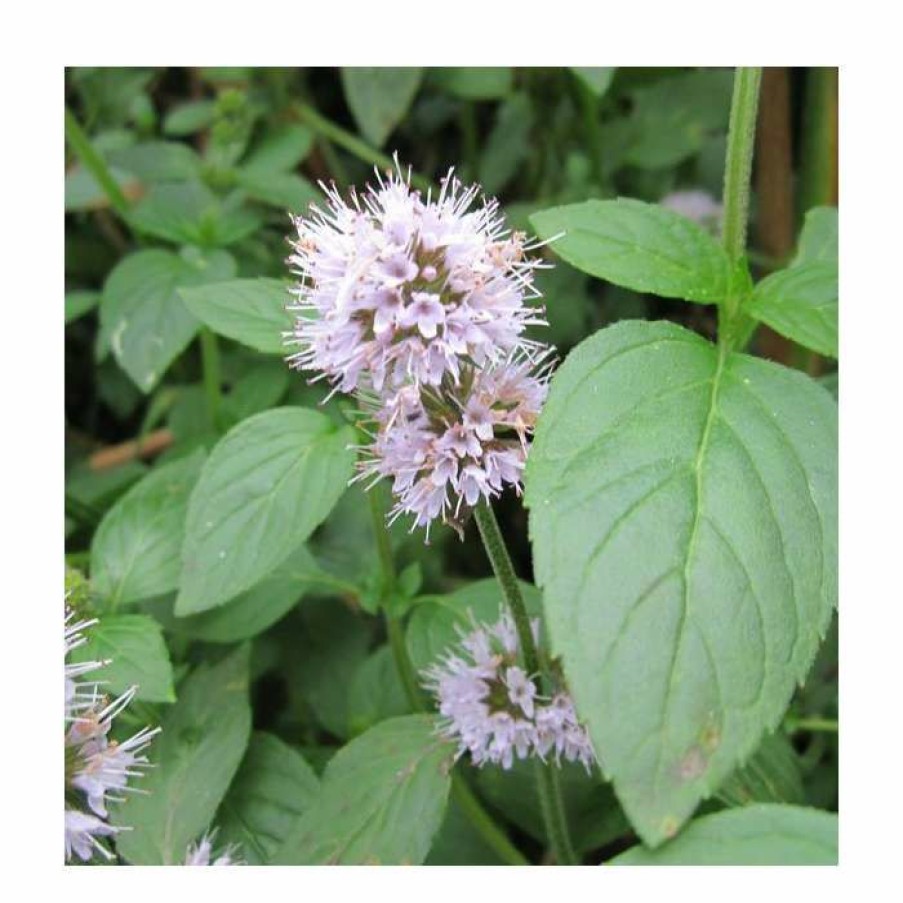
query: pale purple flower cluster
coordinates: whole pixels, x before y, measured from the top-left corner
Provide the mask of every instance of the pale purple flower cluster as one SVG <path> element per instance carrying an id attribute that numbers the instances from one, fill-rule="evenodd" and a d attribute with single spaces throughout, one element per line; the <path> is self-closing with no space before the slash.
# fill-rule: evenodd
<path id="1" fill-rule="evenodd" d="M 213 843 L 216 831 L 204 834 L 196 844 L 189 845 L 184 863 L 185 866 L 229 866 L 246 864 L 238 856 L 238 846 L 233 844 L 226 847 L 216 855 L 213 850 Z"/>
<path id="2" fill-rule="evenodd" d="M 122 799 L 118 794 L 127 789 L 129 779 L 140 775 L 148 763 L 142 753 L 159 729 L 142 729 L 121 744 L 108 738 L 113 721 L 134 698 L 137 687 L 132 687 L 113 701 L 101 695 L 98 682 L 80 680 L 85 674 L 103 667 L 107 662 L 95 661 L 79 663 L 65 662 L 70 652 L 86 641 L 83 631 L 96 623 L 96 619 L 76 622 L 74 613 L 67 606 L 64 627 L 65 717 L 65 764 L 66 778 L 65 841 L 66 859 L 70 860 L 74 854 L 86 862 L 97 852 L 110 859 L 112 855 L 98 838 L 113 836 L 124 828 L 108 824 L 107 801 Z"/>
<path id="3" fill-rule="evenodd" d="M 544 323 L 541 309 L 525 303 L 540 296 L 533 285 L 533 271 L 544 264 L 526 255 L 539 245 L 527 243 L 524 234 L 509 232 L 494 200 L 481 199 L 479 186 L 463 187 L 450 171 L 435 198 L 412 189 L 399 169 L 360 197 L 353 191 L 347 203 L 334 187 L 327 190 L 328 205 L 294 221 L 297 232 L 289 262 L 301 279 L 295 290 L 299 317 L 288 341 L 301 347 L 289 360 L 298 369 L 317 371 L 339 391 L 357 393 L 375 426 L 372 443 L 364 449 L 360 478 L 391 478 L 397 502 L 390 516 L 413 515 L 414 526 L 428 527 L 437 518 L 458 527 L 465 513 L 481 499 L 495 497 L 509 484 L 519 493 L 528 440 L 547 392 L 549 348 L 524 337 L 527 325 Z"/>
<path id="4" fill-rule="evenodd" d="M 535 680 L 518 665 L 518 638 L 512 618 L 506 612 L 496 624 L 476 626 L 461 638 L 461 653 L 447 653 L 441 662 L 426 671 L 427 685 L 438 699 L 442 734 L 458 743 L 458 755 L 469 752 L 473 763 L 480 766 L 491 762 L 509 770 L 515 758 L 522 759 L 534 754 L 544 761 L 551 757 L 559 766 L 562 759 L 582 763 L 589 772 L 596 758 L 587 731 L 579 722 L 570 695 L 561 687 L 548 696 L 543 696 Z M 531 626 L 538 643 L 538 621 L 534 620 Z"/>

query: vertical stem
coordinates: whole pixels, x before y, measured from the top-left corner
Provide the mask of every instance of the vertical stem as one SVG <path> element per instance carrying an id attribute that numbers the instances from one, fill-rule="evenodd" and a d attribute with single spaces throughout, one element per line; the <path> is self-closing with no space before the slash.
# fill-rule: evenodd
<path id="1" fill-rule="evenodd" d="M 385 604 L 391 597 L 397 581 L 389 534 L 385 524 L 383 507 L 380 494 L 381 486 L 377 485 L 367 492 L 368 502 L 377 550 L 380 570 L 383 609 L 391 651 L 409 703 L 414 711 L 422 712 L 425 708 L 407 650 L 400 620 L 392 615 Z M 495 851 L 502 861 L 512 865 L 530 865 L 529 861 L 511 842 L 503 831 L 486 811 L 460 774 L 451 773 L 451 791 L 455 801 L 487 844 Z"/>
<path id="2" fill-rule="evenodd" d="M 104 160 L 93 146 L 72 112 L 66 107 L 65 112 L 65 133 L 66 139 L 84 166 L 91 174 L 103 190 L 109 200 L 111 205 L 121 217 L 126 217 L 129 207 L 129 202 L 110 172 Z"/>
<path id="3" fill-rule="evenodd" d="M 517 578 L 496 518 L 490 504 L 483 500 L 473 511 L 486 551 L 502 590 L 503 595 L 514 620 L 527 672 L 531 674 L 540 674 L 540 659 L 533 636 L 529 618 Z M 571 841 L 557 773 L 553 766 L 537 761 L 536 766 L 537 787 L 547 834 L 558 864 L 570 865 L 577 864 L 578 860 Z"/>
<path id="4" fill-rule="evenodd" d="M 731 270 L 731 285 L 727 296 L 719 309 L 719 343 L 726 348 L 742 343 L 744 331 L 747 339 L 750 330 L 739 327 L 741 303 L 745 289 L 740 277 L 741 265 L 745 255 L 751 175 L 759 92 L 762 68 L 740 68 L 736 70 L 729 124 L 724 178 L 722 243 L 730 260 Z"/>
<path id="5" fill-rule="evenodd" d="M 206 327 L 202 327 L 199 334 L 202 362 L 203 378 L 207 400 L 208 415 L 211 427 L 216 430 L 218 421 L 221 398 L 221 381 L 218 344 L 215 334 Z"/>

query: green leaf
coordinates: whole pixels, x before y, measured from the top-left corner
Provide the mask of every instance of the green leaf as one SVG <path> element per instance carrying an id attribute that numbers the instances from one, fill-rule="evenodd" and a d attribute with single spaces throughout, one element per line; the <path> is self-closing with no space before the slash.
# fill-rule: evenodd
<path id="1" fill-rule="evenodd" d="M 492 195 L 501 191 L 516 174 L 529 153 L 529 137 L 533 124 L 533 109 L 529 95 L 525 92 L 517 92 L 499 106 L 492 130 L 489 135 L 479 163 L 479 179 L 486 193 Z"/>
<path id="2" fill-rule="evenodd" d="M 156 185 L 133 207 L 129 217 L 131 225 L 140 232 L 179 244 L 190 244 L 205 248 L 224 247 L 245 238 L 259 228 L 261 222 L 253 213 L 242 207 L 238 195 L 222 202 L 203 183 L 196 181 L 168 182 Z"/>
<path id="3" fill-rule="evenodd" d="M 711 132 L 727 130 L 734 73 L 729 69 L 685 73 L 661 80 L 633 91 L 634 109 L 628 123 L 632 138 L 626 160 L 635 166 L 658 170 L 676 165 L 699 151 Z"/>
<path id="4" fill-rule="evenodd" d="M 254 146 L 242 166 L 243 172 L 283 172 L 294 169 L 305 159 L 313 146 L 314 135 L 311 130 L 301 124 L 287 124 L 276 129 L 268 134 Z"/>
<path id="5" fill-rule="evenodd" d="M 118 696 L 134 685 L 139 686 L 135 698 L 151 702 L 171 703 L 175 701 L 172 668 L 160 626 L 152 618 L 139 614 L 106 615 L 85 633 L 86 643 L 72 651 L 69 659 L 74 662 L 97 661 L 109 661 L 96 675 L 103 683 L 104 692 Z"/>
<path id="6" fill-rule="evenodd" d="M 215 643 L 232 643 L 256 636 L 277 622 L 307 594 L 321 586 L 322 572 L 305 546 L 300 546 L 281 564 L 258 583 L 221 607 L 185 618 L 176 619 L 172 629 L 195 638 Z"/>
<path id="7" fill-rule="evenodd" d="M 631 821 L 647 844 L 654 845 L 675 833 L 703 797 L 709 796 L 779 722 L 795 687 L 807 673 L 837 600 L 837 408 L 828 393 L 802 374 L 747 355 L 723 353 L 697 335 L 671 324 L 627 321 L 601 331 L 577 347 L 556 374 L 527 465 L 526 490 L 537 582 L 543 588 L 547 627 L 581 717 L 588 723 L 594 746 Z"/>
<path id="8" fill-rule="evenodd" d="M 64 200 L 64 208 L 66 212 L 103 209 L 110 207 L 110 201 L 105 191 L 89 172 L 83 167 L 79 165 L 68 170 L 65 177 Z M 127 198 L 133 200 L 141 195 L 143 188 L 140 181 L 134 175 L 119 168 L 111 167 L 109 173 Z"/>
<path id="9" fill-rule="evenodd" d="M 180 142 L 150 141 L 136 144 L 110 152 L 109 159 L 111 164 L 133 174 L 144 183 L 167 182 L 180 182 L 198 177 L 201 167 L 201 162 L 196 152 L 189 146 Z"/>
<path id="10" fill-rule="evenodd" d="M 609 90 L 616 71 L 616 67 L 569 67 L 581 83 L 585 85 L 597 99 L 601 99 Z"/>
<path id="11" fill-rule="evenodd" d="M 296 174 L 276 171 L 261 171 L 255 170 L 240 170 L 238 174 L 238 183 L 252 199 L 289 211 L 306 212 L 311 203 L 315 202 L 321 198 L 320 192 L 304 178 Z"/>
<path id="12" fill-rule="evenodd" d="M 168 251 L 156 249 L 134 252 L 120 261 L 107 278 L 100 304 L 101 331 L 107 336 L 117 362 L 143 392 L 150 393 L 174 359 L 182 352 L 197 332 L 199 323 L 187 309 L 177 293 L 177 288 L 228 279 L 235 272 L 235 261 L 226 252 L 214 252 L 205 256 L 178 255 Z"/>
<path id="13" fill-rule="evenodd" d="M 703 303 L 718 303 L 726 297 L 730 286 L 731 270 L 726 252 L 708 232 L 690 220 L 660 206 L 629 199 L 595 200 L 548 209 L 534 214 L 529 220 L 541 238 L 548 240 L 565 233 L 550 245 L 554 251 L 573 266 L 592 275 L 632 290 Z"/>
<path id="14" fill-rule="evenodd" d="M 838 354 L 838 271 L 835 263 L 810 262 L 797 265 L 771 274 L 756 285 L 744 311 L 786 337 L 821 354 L 836 358 Z"/>
<path id="15" fill-rule="evenodd" d="M 677 838 L 654 851 L 637 846 L 611 860 L 610 865 L 836 865 L 838 861 L 838 820 L 836 814 L 815 809 L 785 805 L 759 804 L 712 814 L 693 821 Z"/>
<path id="16" fill-rule="evenodd" d="M 180 137 L 192 135 L 208 127 L 213 122 L 216 105 L 214 100 L 198 100 L 182 103 L 172 108 L 167 114 L 163 122 L 163 132 L 171 136 Z"/>
<path id="17" fill-rule="evenodd" d="M 423 77 L 423 68 L 411 67 L 404 68 L 382 67 L 377 68 L 357 67 L 342 67 L 341 80 L 346 100 L 361 134 L 375 146 L 381 147 L 409 109 Z"/>
<path id="18" fill-rule="evenodd" d="M 410 707 L 389 645 L 384 645 L 369 655 L 356 669 L 350 687 L 348 701 L 348 725 L 351 736 L 362 733 L 377 723 L 391 717 L 408 714 Z"/>
<path id="19" fill-rule="evenodd" d="M 474 620 L 478 623 L 494 624 L 501 617 L 504 601 L 498 582 L 495 578 L 486 578 L 469 584 L 448 595 L 424 597 L 416 603 L 407 626 L 406 642 L 411 661 L 417 671 L 421 671 L 437 661 L 443 653 L 460 643 L 460 630 L 467 632 L 473 627 Z M 520 586 L 530 615 L 539 615 L 541 610 L 541 595 L 534 585 L 521 581 Z"/>
<path id="20" fill-rule="evenodd" d="M 224 402 L 224 408 L 231 419 L 236 423 L 254 414 L 274 406 L 282 399 L 289 387 L 290 371 L 282 361 L 267 360 L 256 365 L 235 382 Z"/>
<path id="21" fill-rule="evenodd" d="M 238 844 L 243 860 L 251 865 L 265 864 L 281 844 L 294 824 L 312 804 L 319 790 L 319 779 L 302 755 L 272 734 L 255 732 L 252 736 L 244 759 L 220 807 L 216 822 L 218 826 L 217 844 Z"/>
<path id="22" fill-rule="evenodd" d="M 239 279 L 185 290 L 180 294 L 189 311 L 206 325 L 216 332 L 262 352 L 285 355 L 287 350 L 284 334 L 291 331 L 293 323 L 292 317 L 286 310 L 286 304 L 291 300 L 286 283 L 278 279 L 259 278 L 255 279 Z"/>
<path id="23" fill-rule="evenodd" d="M 189 844 L 207 829 L 241 762 L 251 732 L 251 710 L 248 701 L 248 675 L 249 647 L 243 646 L 214 666 L 202 664 L 179 686 L 179 700 L 163 719 L 161 732 L 150 747 L 149 758 L 154 765 L 138 782 L 142 793 L 130 794 L 113 812 L 112 822 L 130 827 L 117 837 L 117 851 L 132 864 L 182 864 Z"/>
<path id="24" fill-rule="evenodd" d="M 505 97 L 512 89 L 514 78 L 513 70 L 507 67 L 445 67 L 432 70 L 433 77 L 447 92 L 465 100 L 490 100 Z"/>
<path id="25" fill-rule="evenodd" d="M 98 303 L 100 299 L 100 292 L 86 290 L 69 292 L 65 293 L 65 323 L 69 323 L 83 316 L 92 310 Z"/>
<path id="26" fill-rule="evenodd" d="M 205 455 L 200 449 L 189 456 L 155 468 L 128 491 L 106 514 L 95 533 L 91 547 L 91 575 L 95 590 L 106 599 L 106 605 L 113 609 L 174 590 L 178 585 L 183 528 L 190 493 L 198 478 Z"/>
<path id="27" fill-rule="evenodd" d="M 444 815 L 450 783 L 449 774 L 454 753 L 453 745 L 437 737 L 432 716 L 412 715 L 386 720 L 346 745 L 327 765 L 318 798 L 301 818 L 273 859 L 274 864 L 420 864 L 425 860 Z"/>
<path id="28" fill-rule="evenodd" d="M 775 733 L 765 737 L 761 745 L 749 762 L 735 773 L 721 786 L 716 795 L 718 799 L 730 806 L 740 806 L 755 802 L 764 802 L 802 804 L 805 800 L 802 776 L 798 757 L 791 743 L 783 733 Z"/>
<path id="29" fill-rule="evenodd" d="M 182 554 L 182 577 L 175 610 L 178 616 L 193 614 L 224 604 L 265 577 L 324 520 L 344 490 L 353 471 L 354 453 L 349 448 L 355 437 L 350 427 L 339 428 L 325 415 L 301 408 L 278 408 L 254 416 L 230 430 L 212 451 L 190 498 Z"/>
<path id="30" fill-rule="evenodd" d="M 814 207 L 806 213 L 804 224 L 800 237 L 797 253 L 792 265 L 796 266 L 805 263 L 838 263 L 838 212 L 836 207 Z"/>
<path id="31" fill-rule="evenodd" d="M 442 825 L 431 846 L 425 865 L 456 866 L 504 865 L 498 855 L 475 828 L 470 820 L 452 796 L 449 801 Z"/>

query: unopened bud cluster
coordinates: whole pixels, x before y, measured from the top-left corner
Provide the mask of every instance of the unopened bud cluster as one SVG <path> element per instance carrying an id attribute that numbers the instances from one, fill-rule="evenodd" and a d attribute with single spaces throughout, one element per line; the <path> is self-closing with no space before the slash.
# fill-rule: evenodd
<path id="1" fill-rule="evenodd" d="M 523 234 L 508 230 L 495 201 L 481 198 L 479 186 L 464 187 L 449 171 L 436 197 L 422 197 L 397 170 L 360 196 L 353 191 L 346 202 L 334 187 L 327 189 L 327 205 L 293 221 L 297 231 L 288 262 L 300 279 L 295 288 L 297 320 L 288 340 L 300 349 L 289 358 L 293 366 L 329 380 L 335 391 L 357 394 L 373 425 L 372 442 L 364 448 L 361 477 L 392 479 L 396 502 L 392 515 L 412 514 L 415 526 L 428 527 L 437 518 L 456 526 L 480 499 L 497 496 L 507 484 L 519 492 L 529 437 L 547 391 L 549 349 L 524 337 L 527 326 L 544 323 L 541 309 L 526 303 L 540 296 L 533 284 L 533 271 L 543 264 L 528 255 L 534 249 Z"/>
<path id="2" fill-rule="evenodd" d="M 476 625 L 471 632 L 462 635 L 459 651 L 447 653 L 441 661 L 425 672 L 428 688 L 436 695 L 442 718 L 441 733 L 458 744 L 458 755 L 469 753 L 474 764 L 494 763 L 510 769 L 515 758 L 522 759 L 534 755 L 545 761 L 551 757 L 559 766 L 562 760 L 580 762 L 589 772 L 595 759 L 587 731 L 579 722 L 571 698 L 562 687 L 546 695 L 542 694 L 534 676 L 526 673 L 519 664 L 519 641 L 513 620 L 506 613 L 495 625 Z M 539 622 L 534 620 L 531 625 L 535 642 L 539 642 Z"/>

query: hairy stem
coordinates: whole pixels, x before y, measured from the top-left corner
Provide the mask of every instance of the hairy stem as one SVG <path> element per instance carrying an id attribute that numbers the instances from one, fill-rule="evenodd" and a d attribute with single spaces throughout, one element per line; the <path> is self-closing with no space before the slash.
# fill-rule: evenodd
<path id="1" fill-rule="evenodd" d="M 93 146 L 72 112 L 66 107 L 65 112 L 65 133 L 66 139 L 81 162 L 103 190 L 113 207 L 119 215 L 125 218 L 129 208 L 129 202 L 111 173 L 104 160 Z"/>
<path id="2" fill-rule="evenodd" d="M 389 535 L 384 518 L 384 507 L 381 500 L 380 486 L 376 486 L 366 493 L 377 547 L 380 571 L 381 599 L 391 651 L 409 704 L 414 711 L 422 712 L 426 709 L 406 647 L 401 621 L 392 614 L 389 605 L 397 580 Z M 511 842 L 503 830 L 495 823 L 461 775 L 453 772 L 451 776 L 451 792 L 455 801 L 485 842 L 492 848 L 503 862 L 513 865 L 530 865 L 529 861 Z"/>
<path id="3" fill-rule="evenodd" d="M 485 499 L 474 510 L 474 515 L 484 546 L 502 590 L 503 595 L 515 623 L 526 669 L 532 675 L 541 675 L 539 654 L 534 640 L 529 618 L 514 568 L 491 505 Z M 552 765 L 536 761 L 537 788 L 548 838 L 558 863 L 564 865 L 577 864 L 578 860 L 571 841 L 557 771 Z"/>
<path id="4" fill-rule="evenodd" d="M 322 136 L 368 164 L 391 170 L 395 168 L 393 160 L 354 135 L 324 117 L 309 105 L 298 103 L 293 107 L 298 118 Z M 430 181 L 418 173 L 411 173 L 411 184 L 426 192 L 431 186 Z"/>
<path id="5" fill-rule="evenodd" d="M 722 243 L 731 262 L 731 287 L 719 310 L 719 342 L 727 348 L 744 344 L 751 330 L 749 324 L 741 325 L 740 307 L 748 286 L 748 274 L 745 284 L 740 274 L 747 271 L 743 261 L 746 248 L 750 186 L 759 94 L 762 72 L 761 67 L 736 69 L 730 116 L 724 177 Z"/>

